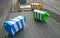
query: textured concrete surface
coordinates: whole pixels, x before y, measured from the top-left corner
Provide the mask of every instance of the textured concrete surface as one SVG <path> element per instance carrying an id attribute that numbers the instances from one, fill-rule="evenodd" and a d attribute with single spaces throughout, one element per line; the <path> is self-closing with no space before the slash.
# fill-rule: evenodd
<path id="1" fill-rule="evenodd" d="M 18 33 L 17 32 L 15 36 L 10 36 L 10 35 L 6 37 L 9 38 L 60 38 L 60 34 L 59 29 L 58 31 L 56 27 L 55 29 L 55 24 L 56 26 L 55 22 L 50 19 L 50 18 L 45 21 L 47 22 L 44 23 L 37 21 L 34 20 L 33 17 L 31 10 L 30 12 L 21 12 L 11 13 L 9 19 L 10 17 L 10 19 L 20 15 L 23 15 L 27 17 L 27 22 L 24 30 L 20 30 Z M 53 23 L 52 24 L 52 22 L 53 22 Z M 58 27 L 58 24 L 57 25 Z"/>
<path id="2" fill-rule="evenodd" d="M 43 7 L 44 7 L 50 10 L 51 11 L 52 11 L 57 14 L 60 15 L 60 0 L 41 0 L 42 4 L 43 2 Z M 40 0 L 38 0 L 38 1 L 39 1 Z"/>
<path id="3" fill-rule="evenodd" d="M 4 12 L 4 11 L 7 7 L 9 0 L 0 0 L 0 19 L 1 17 Z"/>
<path id="4" fill-rule="evenodd" d="M 11 8 L 11 2 L 13 1 L 9 0 L 0 0 L 0 38 L 4 38 L 6 34 L 5 30 L 2 29 L 4 29 L 3 24 L 3 23 L 6 19 L 10 12 Z"/>

